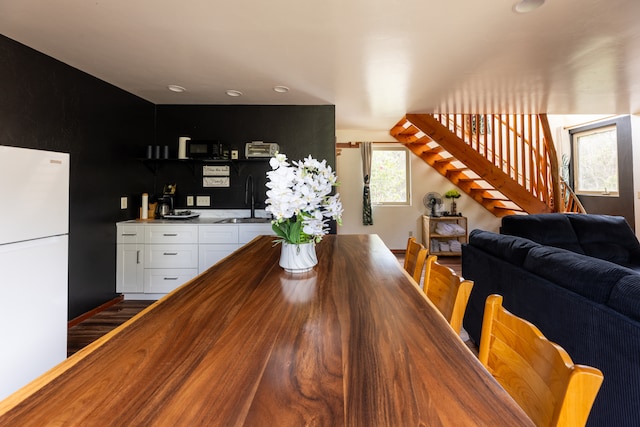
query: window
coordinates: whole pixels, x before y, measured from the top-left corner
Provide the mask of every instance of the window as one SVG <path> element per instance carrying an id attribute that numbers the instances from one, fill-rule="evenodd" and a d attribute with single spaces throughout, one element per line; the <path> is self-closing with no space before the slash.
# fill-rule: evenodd
<path id="1" fill-rule="evenodd" d="M 410 196 L 410 171 L 409 154 L 406 148 L 402 147 L 382 147 L 378 148 L 374 147 L 372 150 L 371 171 L 371 179 L 370 183 L 372 204 L 383 205 L 410 205 L 411 201 Z"/>
<path id="2" fill-rule="evenodd" d="M 573 134 L 574 160 L 574 185 L 576 194 L 598 196 L 619 196 L 618 177 L 617 130 L 615 125 L 593 129 Z"/>

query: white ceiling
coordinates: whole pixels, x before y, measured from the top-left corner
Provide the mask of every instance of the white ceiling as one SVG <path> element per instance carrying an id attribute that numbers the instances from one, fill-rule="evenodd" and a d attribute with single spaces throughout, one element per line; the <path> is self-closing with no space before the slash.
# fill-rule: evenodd
<path id="1" fill-rule="evenodd" d="M 337 129 L 389 130 L 406 112 L 547 112 L 551 114 L 626 114 L 640 111 L 640 0 L 549 0 L 540 8 L 526 15 L 511 12 L 515 0 L 69 0 L 0 0 L 0 33 L 157 104 L 335 104 Z M 232 98 L 224 94 L 228 88 L 243 91 L 243 97 Z M 166 87 L 170 84 L 185 86 L 185 93 L 169 92 Z M 278 94 L 271 89 L 278 84 L 290 87 L 288 94 Z"/>

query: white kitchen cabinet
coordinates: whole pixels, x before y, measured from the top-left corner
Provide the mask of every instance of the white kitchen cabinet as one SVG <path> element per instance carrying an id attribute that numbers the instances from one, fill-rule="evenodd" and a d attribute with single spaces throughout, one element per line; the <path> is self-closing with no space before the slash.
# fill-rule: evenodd
<path id="1" fill-rule="evenodd" d="M 236 250 L 239 246 L 238 242 L 239 234 L 239 226 L 234 224 L 212 224 L 208 225 L 199 225 L 199 260 L 198 267 L 199 273 L 203 272 L 210 267 Z"/>
<path id="2" fill-rule="evenodd" d="M 197 268 L 198 264 L 198 245 L 194 243 L 192 244 L 147 244 L 145 252 L 144 265 L 145 269 L 164 268 Z"/>
<path id="3" fill-rule="evenodd" d="M 117 243 L 116 288 L 116 292 L 126 293 L 133 292 L 143 292 L 144 262 L 144 230 L 142 226 L 117 224 Z"/>
<path id="4" fill-rule="evenodd" d="M 159 268 L 155 269 L 144 269 L 144 294 L 165 294 L 170 292 L 199 274 L 196 268 L 189 269 L 173 268 Z"/>
<path id="5" fill-rule="evenodd" d="M 249 242 L 259 235 L 274 235 L 271 223 L 267 223 L 263 224 L 249 224 L 243 225 L 239 227 L 239 244 L 243 245 Z"/>
<path id="6" fill-rule="evenodd" d="M 194 277 L 198 274 L 198 226 L 187 224 L 168 225 L 164 224 L 145 224 L 145 231 L 144 285 L 143 290 L 145 295 L 164 294 L 170 292 Z"/>
<path id="7" fill-rule="evenodd" d="M 235 224 L 208 224 L 198 226 L 198 240 L 200 244 L 238 244 L 239 226 Z"/>
<path id="8" fill-rule="evenodd" d="M 181 244 L 198 243 L 198 225 L 173 225 L 145 224 L 145 244 Z"/>
<path id="9" fill-rule="evenodd" d="M 179 223 L 126 221 L 117 224 L 117 242 L 116 291 L 125 294 L 126 299 L 158 299 L 206 270 L 210 267 L 259 235 L 274 235 L 270 223 L 260 224 Z"/>
<path id="10" fill-rule="evenodd" d="M 210 267 L 232 253 L 238 248 L 238 244 L 199 244 L 199 255 L 198 270 L 200 274 L 205 271 Z"/>
<path id="11" fill-rule="evenodd" d="M 264 223 L 266 224 L 200 225 L 199 230 L 199 272 L 201 273 L 222 259 L 229 255 L 241 246 L 249 242 L 259 235 L 274 235 L 270 223 Z"/>

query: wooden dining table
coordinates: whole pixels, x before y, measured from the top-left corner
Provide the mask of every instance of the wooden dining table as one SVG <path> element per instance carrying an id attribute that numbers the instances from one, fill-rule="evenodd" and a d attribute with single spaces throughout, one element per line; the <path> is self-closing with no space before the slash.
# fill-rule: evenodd
<path id="1" fill-rule="evenodd" d="M 0 403 L 0 426 L 46 425 L 123 426 L 532 426 L 526 415 L 485 369 L 400 265 L 397 259 L 377 235 L 327 235 L 317 246 L 318 265 L 309 273 L 287 273 L 278 265 L 280 246 L 274 246 L 273 236 L 260 236 L 197 277 L 161 299 L 117 329 L 82 350 Z"/>

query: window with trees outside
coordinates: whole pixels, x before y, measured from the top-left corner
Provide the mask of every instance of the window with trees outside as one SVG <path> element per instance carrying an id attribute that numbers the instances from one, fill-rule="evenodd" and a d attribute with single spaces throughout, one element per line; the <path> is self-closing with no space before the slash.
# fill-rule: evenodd
<path id="1" fill-rule="evenodd" d="M 410 205 L 411 201 L 410 196 L 410 161 L 407 149 L 403 147 L 373 147 L 372 151 L 370 187 L 372 204 L 383 205 Z"/>
<path id="2" fill-rule="evenodd" d="M 573 134 L 574 178 L 574 190 L 576 194 L 596 196 L 619 196 L 618 178 L 617 128 L 613 125 Z"/>

